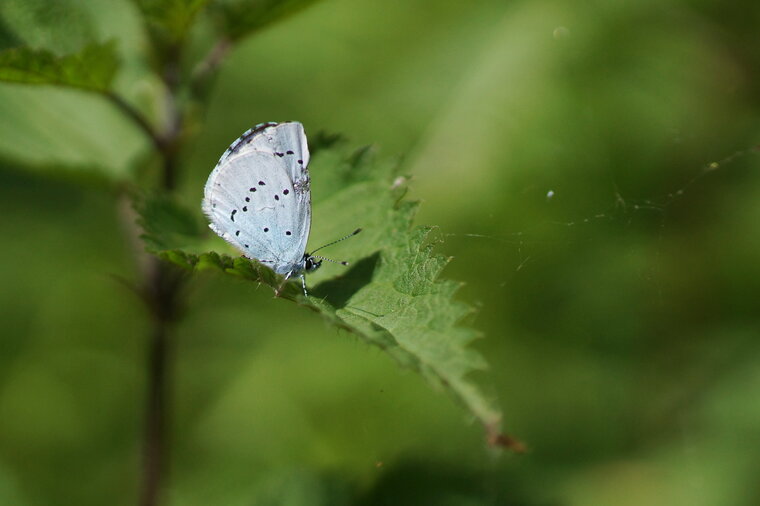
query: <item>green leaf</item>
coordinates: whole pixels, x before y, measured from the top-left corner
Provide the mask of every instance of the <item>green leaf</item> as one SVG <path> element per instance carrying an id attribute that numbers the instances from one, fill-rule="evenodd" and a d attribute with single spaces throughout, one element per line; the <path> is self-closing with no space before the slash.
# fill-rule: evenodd
<path id="1" fill-rule="evenodd" d="M 135 200 L 135 207 L 139 217 L 138 223 L 143 231 L 142 238 L 148 250 L 156 253 L 173 249 L 187 247 L 198 242 L 201 231 L 196 215 L 179 205 L 168 196 L 151 194 L 152 195 L 142 195 Z M 183 267 L 189 266 L 188 260 L 182 259 L 181 255 L 169 255 L 167 259 Z"/>
<path id="2" fill-rule="evenodd" d="M 217 0 L 210 5 L 212 12 L 218 20 L 223 33 L 231 40 L 238 40 L 269 25 L 281 20 L 304 9 L 318 0 Z"/>
<path id="3" fill-rule="evenodd" d="M 0 49 L 5 49 L 16 46 L 20 44 L 18 39 L 14 32 L 8 28 L 8 24 L 6 20 L 0 17 Z"/>
<path id="4" fill-rule="evenodd" d="M 91 6 L 79 0 L 57 0 L 53 2 L 49 0 L 3 0 L 0 4 L 0 44 L 5 37 L 7 45 L 0 46 L 2 48 L 27 46 L 39 49 L 48 49 L 58 55 L 76 52 L 85 45 L 97 39 L 97 30 L 93 19 Z"/>
<path id="5" fill-rule="evenodd" d="M 500 433 L 501 414 L 491 399 L 470 378 L 471 373 L 486 368 L 484 359 L 469 346 L 479 333 L 459 323 L 473 308 L 453 298 L 461 283 L 438 279 L 449 259 L 434 252 L 438 241 L 430 241 L 432 227 L 412 226 L 418 204 L 404 200 L 407 179 L 399 174 L 398 162 L 377 160 L 371 147 L 348 153 L 343 149 L 322 150 L 313 157 L 310 166 L 315 219 L 312 237 L 334 239 L 357 227 L 363 227 L 363 233 L 330 248 L 330 257 L 353 260 L 350 267 L 327 265 L 309 277 L 310 294 L 305 298 L 299 282 L 283 283 L 283 278 L 256 261 L 211 252 L 198 254 L 180 248 L 159 250 L 158 254 L 165 260 L 191 271 L 212 270 L 281 290 L 280 296 L 318 313 L 331 323 L 382 349 L 404 366 L 420 373 L 436 388 L 446 390 L 484 425 L 492 444 L 519 447 L 517 443 Z M 191 230 L 184 227 L 184 220 L 166 219 L 166 211 L 143 210 L 143 220 L 150 248 L 176 243 L 172 237 Z"/>
<path id="6" fill-rule="evenodd" d="M 245 501 L 250 504 L 269 505 L 329 506 L 338 506 L 356 504 L 357 501 L 352 501 L 352 488 L 350 483 L 345 480 L 335 476 L 321 475 L 305 469 L 278 469 L 265 474 L 254 484 L 253 500 Z"/>
<path id="7" fill-rule="evenodd" d="M 173 51 L 185 40 L 198 14 L 207 4 L 209 0 L 134 0 L 145 21 L 146 28 L 157 52 L 164 57 L 168 57 L 166 50 Z"/>
<path id="8" fill-rule="evenodd" d="M 0 52 L 0 81 L 34 84 L 49 84 L 73 87 L 92 91 L 105 92 L 109 90 L 118 68 L 118 62 L 114 41 L 104 43 L 93 43 L 86 46 L 79 52 L 58 56 L 47 50 L 37 50 L 26 47 L 14 48 Z"/>
<path id="9" fill-rule="evenodd" d="M 48 179 L 54 179 L 74 183 L 91 188 L 110 191 L 116 188 L 115 178 L 106 168 L 96 165 L 83 165 L 59 163 L 32 163 L 28 161 L 23 161 L 0 153 L 0 169 L 7 170 L 14 170 L 20 173 L 30 173 Z"/>

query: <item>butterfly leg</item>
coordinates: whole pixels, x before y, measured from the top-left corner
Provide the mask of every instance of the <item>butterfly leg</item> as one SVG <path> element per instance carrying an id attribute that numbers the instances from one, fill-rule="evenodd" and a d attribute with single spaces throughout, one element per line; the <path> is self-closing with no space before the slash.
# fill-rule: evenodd
<path id="1" fill-rule="evenodd" d="M 292 271 L 286 274 L 284 279 L 282 283 L 280 285 L 275 291 L 275 297 L 279 297 L 280 294 L 283 288 L 284 287 L 291 276 L 292 275 Z"/>
<path id="2" fill-rule="evenodd" d="M 304 296 L 308 296 L 306 285 L 305 276 L 303 273 L 299 276 L 301 277 L 302 285 Z"/>

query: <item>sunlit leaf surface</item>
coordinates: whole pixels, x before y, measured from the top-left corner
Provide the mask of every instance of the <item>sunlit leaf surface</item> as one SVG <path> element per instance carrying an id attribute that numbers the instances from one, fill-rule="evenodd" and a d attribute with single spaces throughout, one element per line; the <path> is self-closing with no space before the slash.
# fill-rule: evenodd
<path id="1" fill-rule="evenodd" d="M 404 199 L 406 180 L 399 172 L 397 163 L 377 160 L 370 148 L 363 148 L 347 155 L 340 149 L 318 153 L 311 165 L 320 215 L 339 217 L 330 226 L 333 236 L 339 235 L 337 226 L 349 227 L 350 220 L 364 228 L 363 233 L 342 243 L 341 255 L 354 259 L 347 271 L 313 286 L 308 296 L 304 296 L 299 282 L 289 282 L 279 295 L 317 312 L 334 325 L 351 332 L 367 342 L 381 348 L 404 366 L 419 372 L 435 387 L 447 390 L 485 426 L 492 442 L 503 442 L 498 435 L 500 416 L 498 409 L 468 377 L 471 372 L 486 367 L 483 358 L 467 346 L 478 336 L 475 331 L 459 324 L 472 308 L 454 299 L 459 283 L 438 279 L 449 259 L 435 252 L 432 228 L 412 225 L 417 204 Z M 199 243 L 193 234 L 194 224 L 185 211 L 164 201 L 148 201 L 141 211 L 148 246 L 166 260 L 189 270 L 213 270 L 270 286 L 274 291 L 282 286 L 283 279 L 261 264 L 243 257 L 236 258 L 215 252 L 195 254 L 180 246 Z"/>

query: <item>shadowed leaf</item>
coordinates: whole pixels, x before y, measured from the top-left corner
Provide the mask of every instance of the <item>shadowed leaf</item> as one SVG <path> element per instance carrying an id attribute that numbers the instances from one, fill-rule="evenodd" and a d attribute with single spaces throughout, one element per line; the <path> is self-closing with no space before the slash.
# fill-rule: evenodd
<path id="1" fill-rule="evenodd" d="M 144 19 L 147 31 L 156 50 L 156 56 L 167 57 L 182 43 L 187 36 L 198 14 L 207 4 L 209 0 L 134 0 Z"/>
<path id="2" fill-rule="evenodd" d="M 186 247 L 198 242 L 201 229 L 195 215 L 177 204 L 171 199 L 165 196 L 150 195 L 152 196 L 143 196 L 136 201 L 135 207 L 140 217 L 138 221 L 143 230 L 142 238 L 148 250 L 154 252 L 167 251 L 175 248 Z M 179 260 L 181 256 L 167 258 L 168 260 L 177 259 L 177 264 L 184 267 L 190 267 L 191 262 L 187 259 Z"/>
<path id="3" fill-rule="evenodd" d="M 47 84 L 67 86 L 93 91 L 104 92 L 109 90 L 118 68 L 118 63 L 115 47 L 115 42 L 111 41 L 103 44 L 93 43 L 86 46 L 79 52 L 58 56 L 47 50 L 36 50 L 24 47 L 10 49 L 0 52 L 0 81 L 34 84 Z"/>
<path id="4" fill-rule="evenodd" d="M 58 56 L 79 51 L 85 45 L 95 40 L 99 40 L 97 26 L 91 10 L 85 1 L 75 0 L 3 0 L 0 4 L 0 49 L 26 46 L 38 49 L 48 49 Z"/>
<path id="5" fill-rule="evenodd" d="M 108 170 L 101 166 L 95 165 L 83 165 L 59 163 L 31 163 L 0 153 L 0 168 L 22 172 L 28 172 L 44 178 L 72 182 L 87 187 L 105 190 L 114 190 L 116 178 L 111 175 Z"/>
<path id="6" fill-rule="evenodd" d="M 316 2 L 318 0 L 217 0 L 211 4 L 211 10 L 218 20 L 222 31 L 229 39 L 237 40 L 300 11 Z"/>
<path id="7" fill-rule="evenodd" d="M 17 37 L 13 31 L 9 29 L 7 21 L 0 17 L 0 49 L 5 49 L 19 45 L 19 41 Z"/>

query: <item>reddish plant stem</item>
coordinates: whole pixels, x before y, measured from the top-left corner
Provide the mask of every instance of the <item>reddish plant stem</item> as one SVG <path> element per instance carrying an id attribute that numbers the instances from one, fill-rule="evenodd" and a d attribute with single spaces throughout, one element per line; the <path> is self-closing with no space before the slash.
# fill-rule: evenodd
<path id="1" fill-rule="evenodd" d="M 140 502 L 141 506 L 157 506 L 159 499 L 159 495 L 164 468 L 164 461 L 166 449 L 164 439 L 166 431 L 166 421 L 168 350 L 168 330 L 167 326 L 159 324 L 154 327 L 150 340 L 148 354 L 148 380 L 144 428 L 143 469 L 142 488 Z"/>
<path id="2" fill-rule="evenodd" d="M 153 256 L 148 256 L 141 249 L 138 254 L 147 256 L 138 260 L 138 265 L 143 265 L 144 279 L 140 293 L 151 316 L 152 328 L 148 341 L 145 410 L 142 461 L 139 506 L 158 506 L 161 501 L 161 494 L 168 472 L 168 442 L 173 330 L 181 297 L 182 276 L 170 266 Z M 179 155 L 184 117 L 177 101 L 182 83 L 179 65 L 182 47 L 180 43 L 168 49 L 168 56 L 161 76 L 166 87 L 165 104 L 168 122 L 163 132 L 155 129 L 139 111 L 114 92 L 104 92 L 105 96 L 135 124 L 149 138 L 162 161 L 162 171 L 160 179 L 161 192 L 171 193 L 177 187 Z M 195 100 L 205 100 L 205 93 L 200 93 L 201 88 L 208 93 L 215 73 L 230 48 L 230 42 L 224 39 L 217 44 L 201 64 L 188 85 Z M 127 230 L 132 230 L 135 240 L 140 232 L 134 229 L 134 215 L 126 213 L 130 217 Z"/>
<path id="3" fill-rule="evenodd" d="M 158 506 L 161 501 L 161 493 L 168 473 L 169 437 L 169 418 L 173 330 L 180 301 L 181 275 L 169 265 L 152 256 L 149 260 L 149 266 L 144 287 L 143 294 L 152 318 L 153 326 L 148 345 L 147 370 L 147 385 L 145 411 L 142 480 L 139 506 Z M 167 131 L 156 145 L 162 158 L 161 190 L 167 193 L 173 192 L 177 184 L 177 169 L 182 117 L 176 105 L 177 83 L 167 78 L 166 108 L 169 120 Z M 173 76 L 175 72 L 166 72 Z"/>
<path id="4" fill-rule="evenodd" d="M 143 455 L 142 486 L 139 505 L 144 506 L 155 506 L 159 504 L 162 485 L 167 471 L 168 439 L 168 410 L 170 395 L 172 332 L 177 310 L 181 279 L 178 274 L 156 258 L 151 258 L 149 281 L 145 293 L 145 298 L 150 308 L 153 324 L 148 350 L 147 364 L 148 368 L 146 400 Z"/>

